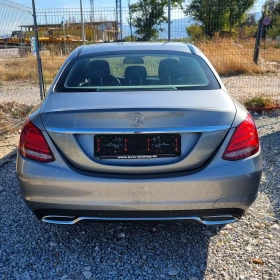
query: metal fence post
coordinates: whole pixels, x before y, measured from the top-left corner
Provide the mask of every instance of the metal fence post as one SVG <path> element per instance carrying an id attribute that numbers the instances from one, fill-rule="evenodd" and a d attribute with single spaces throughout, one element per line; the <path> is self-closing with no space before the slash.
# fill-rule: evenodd
<path id="1" fill-rule="evenodd" d="M 42 68 L 42 64 L 41 62 L 39 45 L 38 34 L 38 30 L 36 14 L 35 1 L 36 0 L 32 0 L 33 15 L 34 23 L 35 39 L 36 49 L 36 53 L 38 70 L 38 74 L 40 91 L 40 97 L 42 101 L 45 96 L 44 85 L 44 84 Z"/>
<path id="2" fill-rule="evenodd" d="M 171 0 L 168 0 L 168 42 L 170 42 L 171 38 Z"/>
<path id="3" fill-rule="evenodd" d="M 121 0 L 119 0 L 120 4 L 119 3 L 120 7 L 120 38 L 122 42 L 123 36 L 122 31 L 123 33 L 122 27 L 123 29 L 122 22 L 122 4 Z"/>
<path id="4" fill-rule="evenodd" d="M 254 51 L 254 55 L 253 59 L 255 64 L 258 64 L 258 59 L 259 55 L 260 45 L 262 35 L 263 25 L 263 19 L 261 18 L 258 25 L 258 30 L 257 30 L 255 46 Z"/>
<path id="5" fill-rule="evenodd" d="M 80 8 L 81 18 L 82 32 L 82 38 L 84 44 L 85 41 L 85 33 L 84 24 L 83 13 L 82 0 L 80 0 Z"/>

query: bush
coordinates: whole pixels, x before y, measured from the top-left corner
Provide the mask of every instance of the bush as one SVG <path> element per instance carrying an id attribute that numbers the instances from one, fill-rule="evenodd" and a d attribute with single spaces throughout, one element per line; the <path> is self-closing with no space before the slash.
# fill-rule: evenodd
<path id="1" fill-rule="evenodd" d="M 123 39 L 124 42 L 132 42 L 130 41 L 134 42 L 137 41 L 137 37 L 133 35 L 131 36 L 133 37 L 129 36 L 125 36 Z"/>
<path id="2" fill-rule="evenodd" d="M 255 35 L 257 31 L 258 27 L 256 25 L 254 26 L 244 26 L 241 31 L 240 34 L 242 38 L 250 38 L 255 37 Z"/>
<path id="3" fill-rule="evenodd" d="M 1 103 L 0 106 L 0 138 L 8 133 L 12 133 L 18 130 L 21 126 L 24 120 L 31 110 L 32 110 L 34 106 L 30 105 L 22 104 L 14 102 L 8 102 L 6 103 Z"/>
<path id="4" fill-rule="evenodd" d="M 265 108 L 273 106 L 273 102 L 270 98 L 266 98 L 259 96 L 260 97 L 255 97 L 249 100 L 248 100 L 244 103 L 245 107 L 250 108 L 254 108 L 258 109 Z"/>
<path id="5" fill-rule="evenodd" d="M 280 15 L 276 16 L 273 20 L 273 25 L 271 29 L 269 29 L 268 34 L 269 37 L 275 40 L 278 35 L 279 37 L 280 33 Z"/>
<path id="6" fill-rule="evenodd" d="M 187 27 L 186 26 L 186 31 L 191 38 L 192 41 L 199 40 L 201 40 L 203 38 L 204 34 L 203 30 L 199 25 L 195 24 L 191 25 Z"/>

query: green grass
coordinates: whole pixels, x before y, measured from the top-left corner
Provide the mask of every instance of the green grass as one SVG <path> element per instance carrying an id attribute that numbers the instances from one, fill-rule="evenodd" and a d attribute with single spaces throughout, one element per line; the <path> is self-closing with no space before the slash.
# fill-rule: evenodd
<path id="1" fill-rule="evenodd" d="M 255 97 L 251 99 L 248 100 L 244 103 L 245 107 L 250 108 L 254 108 L 258 109 L 270 107 L 274 105 L 273 102 L 273 100 L 269 98 L 265 98 L 261 96 L 257 97 Z"/>

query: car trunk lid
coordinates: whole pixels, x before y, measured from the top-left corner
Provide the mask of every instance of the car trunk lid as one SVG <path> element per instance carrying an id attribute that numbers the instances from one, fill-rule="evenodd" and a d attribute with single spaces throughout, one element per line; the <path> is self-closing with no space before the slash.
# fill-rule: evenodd
<path id="1" fill-rule="evenodd" d="M 229 95 L 221 90 L 209 90 L 205 91 L 147 91 L 72 93 L 51 93 L 44 102 L 41 112 L 42 121 L 50 137 L 67 160 L 76 167 L 87 171 L 96 172 L 134 174 L 163 173 L 194 169 L 205 164 L 221 144 L 233 121 L 236 111 L 234 104 Z M 121 141 L 134 134 L 147 135 L 146 140 L 151 137 L 159 135 L 178 135 L 180 139 L 180 153 L 175 156 L 131 158 L 101 158 L 96 154 L 97 142 L 94 142 L 94 137 L 110 135 L 123 137 Z M 135 116 L 139 117 L 141 122 L 134 123 Z"/>

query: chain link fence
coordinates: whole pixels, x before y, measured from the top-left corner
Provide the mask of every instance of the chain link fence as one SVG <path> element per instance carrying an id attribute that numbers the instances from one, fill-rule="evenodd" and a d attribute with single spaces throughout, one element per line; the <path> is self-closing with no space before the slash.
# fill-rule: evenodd
<path id="1" fill-rule="evenodd" d="M 22 91 L 22 86 L 26 84 L 25 78 L 29 75 L 29 80 L 31 79 L 30 74 L 26 74 L 26 76 L 21 79 L 18 69 L 18 65 L 24 65 L 25 61 L 22 57 L 29 53 L 30 53 L 30 44 L 29 46 L 25 44 L 24 37 L 19 26 L 32 24 L 33 20 L 31 10 L 31 8 L 6 0 L 0 0 L 0 137 L 5 136 L 10 133 L 14 133 L 22 123 L 27 114 L 39 100 L 37 89 L 30 90 L 30 86 L 24 91 Z M 37 65 L 33 62 L 33 68 L 36 69 Z M 29 71 L 28 68 L 24 68 L 26 73 Z M 33 88 L 38 87 L 34 83 Z"/>
<path id="2" fill-rule="evenodd" d="M 218 6 L 210 5 L 195 5 L 196 1 L 189 1 L 188 5 L 173 7 L 171 11 L 171 41 L 191 42 L 203 51 L 218 71 L 230 93 L 238 100 L 248 107 L 270 107 L 280 105 L 280 1 L 269 1 L 264 5 L 255 5 L 251 8 L 241 6 L 227 5 Z M 118 41 L 156 41 L 167 42 L 168 36 L 168 23 L 166 7 L 145 7 L 133 4 L 129 7 L 122 8 L 122 26 L 117 20 L 116 10 L 114 7 L 90 9 L 86 8 L 82 9 L 84 25 L 81 19 L 81 10 L 77 8 L 37 9 L 37 18 L 39 34 L 39 43 L 41 54 L 45 85 L 46 89 L 69 53 L 82 44 L 103 44 Z M 0 0 L 0 9 L 4 8 L 8 11 L 0 14 L 0 20 L 6 23 L 0 33 L 7 34 L 0 41 L 1 50 L 5 53 L 0 58 L 0 100 L 1 104 L 0 113 L 4 104 L 15 104 L 9 112 L 17 112 L 19 107 L 35 105 L 40 101 L 39 90 L 36 84 L 38 80 L 36 58 L 32 53 L 33 48 L 32 41 L 34 30 L 31 11 L 27 8 L 12 5 Z M 11 11 L 18 16 L 18 21 L 11 21 Z M 8 52 L 12 49 L 22 49 L 16 54 Z M 5 132 L 8 127 L 0 127 L 0 134 Z M 14 127 L 13 121 L 5 125 Z M 10 24 L 6 22 L 14 22 L 14 26 Z M 210 1 L 201 1 L 206 4 Z M 83 25 L 85 37 L 83 38 Z"/>
<path id="3" fill-rule="evenodd" d="M 255 6 L 253 10 L 244 14 L 245 7 L 224 6 L 191 9 L 191 7 L 179 8 L 173 8 L 171 12 L 171 41 L 193 42 L 205 53 L 222 77 L 230 93 L 240 101 L 244 103 L 258 97 L 265 97 L 267 105 L 271 106 L 280 104 L 280 78 L 279 74 L 280 66 L 280 43 L 277 31 L 280 37 L 280 24 L 277 20 L 277 16 L 269 17 L 271 25 L 274 21 L 273 29 L 263 23 L 265 16 L 261 11 L 263 6 Z M 133 9 L 122 8 L 123 19 L 122 29 L 117 31 L 116 12 L 114 8 L 103 8 L 95 9 L 94 16 L 91 9 L 83 9 L 85 34 L 85 44 L 106 43 L 120 40 L 127 41 L 159 41 L 166 42 L 168 37 L 167 9 L 163 8 L 163 16 L 160 15 L 160 10 L 153 10 L 141 11 Z M 39 26 L 45 81 L 49 84 L 64 58 L 78 45 L 83 44 L 82 37 L 80 9 L 64 9 L 38 10 L 37 14 Z M 260 22 L 261 22 L 262 34 L 259 47 L 259 55 L 257 65 L 254 61 L 256 38 Z M 50 65 L 55 68 L 50 70 Z"/>

